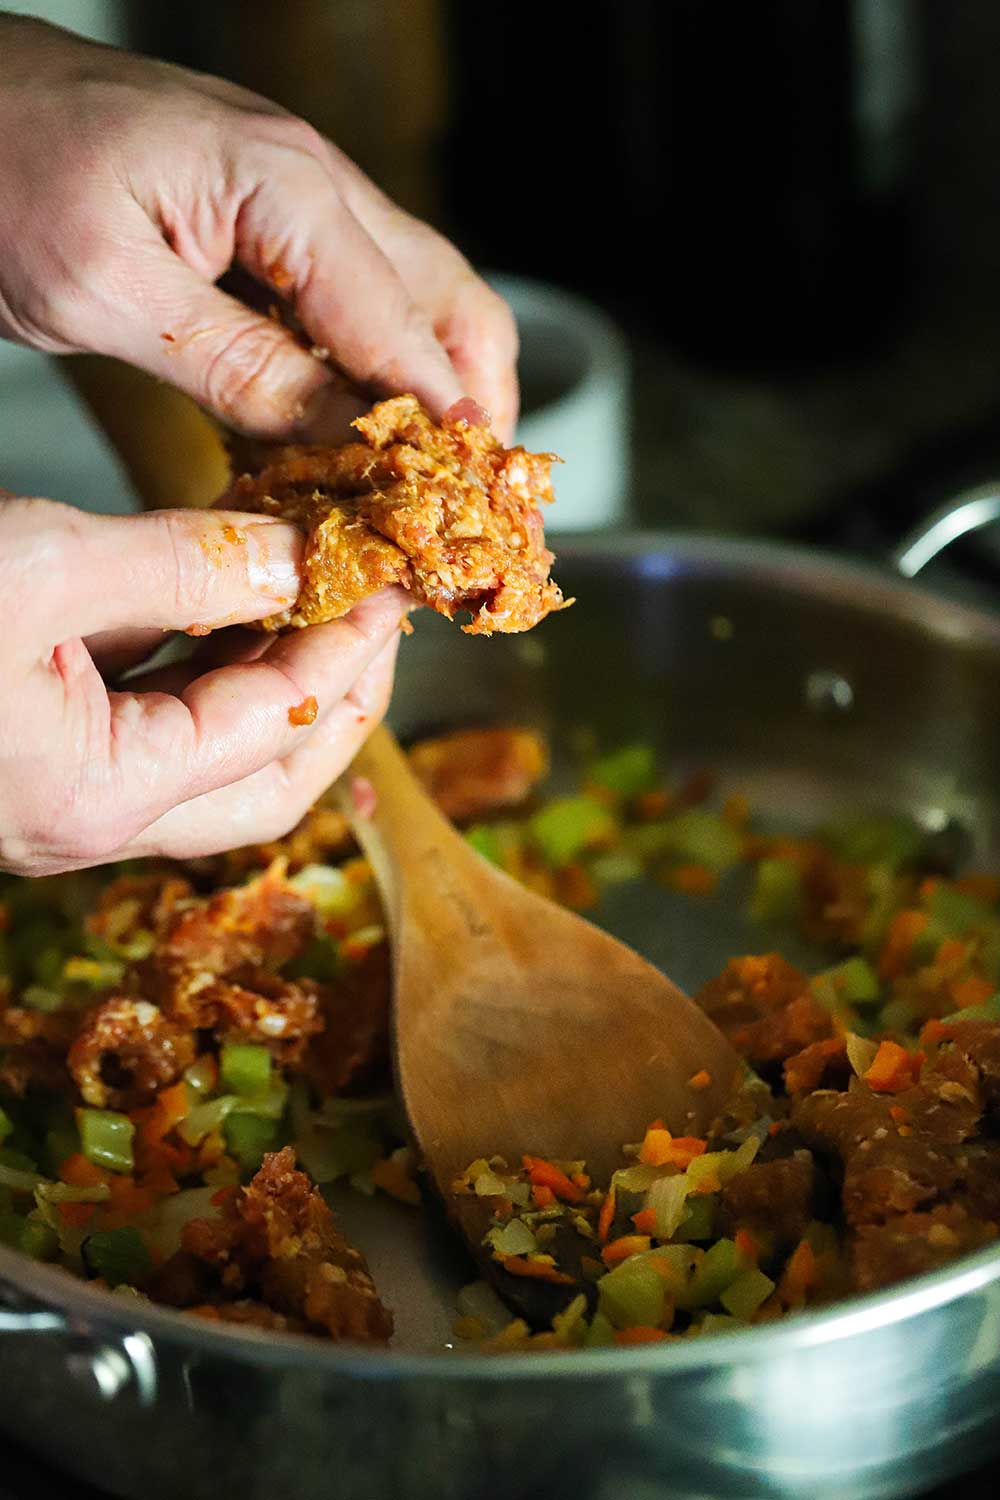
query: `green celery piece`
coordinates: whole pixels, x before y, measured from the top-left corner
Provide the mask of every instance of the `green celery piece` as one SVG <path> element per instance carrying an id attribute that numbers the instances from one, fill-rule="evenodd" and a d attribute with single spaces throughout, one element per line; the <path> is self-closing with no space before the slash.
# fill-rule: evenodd
<path id="1" fill-rule="evenodd" d="M 15 1128 L 14 1124 L 4 1110 L 0 1106 L 0 1143 L 11 1134 Z"/>
<path id="2" fill-rule="evenodd" d="M 82 1108 L 77 1111 L 77 1122 L 83 1154 L 95 1165 L 117 1173 L 130 1173 L 134 1166 L 133 1147 L 134 1125 L 126 1115 L 111 1111 Z"/>
<path id="3" fill-rule="evenodd" d="M 20 1247 L 22 1252 L 34 1259 L 46 1261 L 54 1259 L 59 1252 L 59 1236 L 53 1228 L 39 1219 L 28 1218 L 24 1222 L 24 1226 L 22 1230 Z"/>
<path id="4" fill-rule="evenodd" d="M 730 1333 L 740 1330 L 741 1325 L 739 1320 L 727 1314 L 718 1314 L 709 1312 L 702 1315 L 696 1324 L 691 1325 L 701 1335 L 710 1335 Z"/>
<path id="5" fill-rule="evenodd" d="M 879 982 L 874 970 L 867 960 L 859 955 L 855 955 L 813 977 L 812 983 L 821 999 L 829 986 L 839 1002 L 850 1004 L 862 1004 L 877 1001 L 880 993 Z"/>
<path id="6" fill-rule="evenodd" d="M 705 1251 L 684 1244 L 659 1245 L 644 1254 L 644 1259 L 661 1266 L 660 1274 L 667 1293 L 676 1308 L 683 1310 L 691 1310 L 691 1290 L 694 1274 L 704 1257 Z M 662 1270 L 665 1263 L 670 1273 L 664 1277 Z"/>
<path id="7" fill-rule="evenodd" d="M 719 872 L 726 870 L 739 862 L 742 852 L 742 840 L 740 834 L 717 813 L 705 808 L 690 808 L 665 822 L 665 847 L 664 852 L 680 862 L 699 864 Z"/>
<path id="8" fill-rule="evenodd" d="M 497 866 L 502 866 L 502 849 L 500 837 L 493 825 L 478 824 L 468 828 L 465 832 L 466 841 L 483 857 Z"/>
<path id="9" fill-rule="evenodd" d="M 716 1241 L 708 1250 L 692 1279 L 691 1294 L 692 1305 L 697 1308 L 707 1307 L 718 1301 L 721 1295 L 736 1279 L 745 1268 L 745 1261 L 733 1240 L 723 1238 Z"/>
<path id="10" fill-rule="evenodd" d="M 774 1290 L 775 1283 L 757 1268 L 752 1267 L 739 1274 L 721 1294 L 719 1300 L 724 1309 L 735 1317 L 749 1321 Z"/>
<path id="11" fill-rule="evenodd" d="M 83 1245 L 83 1258 L 87 1268 L 94 1277 L 100 1277 L 112 1288 L 123 1284 L 136 1285 L 145 1280 L 152 1268 L 152 1260 L 146 1244 L 137 1228 L 131 1225 L 111 1230 L 99 1231 L 87 1237 Z"/>
<path id="12" fill-rule="evenodd" d="M 289 979 L 310 978 L 322 982 L 330 982 L 342 977 L 344 966 L 336 943 L 327 933 L 318 933 L 308 944 L 301 954 L 284 966 L 282 971 Z"/>
<path id="13" fill-rule="evenodd" d="M 598 1309 L 594 1315 L 584 1340 L 584 1346 L 588 1348 L 609 1346 L 614 1344 L 615 1331 L 614 1326 L 603 1312 Z"/>
<path id="14" fill-rule="evenodd" d="M 946 1023 L 970 1020 L 992 1022 L 1000 1022 L 1000 991 L 982 1004 L 965 1008 L 947 1015 L 943 1019 Z"/>
<path id="15" fill-rule="evenodd" d="M 601 1278 L 597 1285 L 600 1309 L 616 1328 L 635 1326 L 657 1326 L 663 1318 L 666 1306 L 666 1289 L 664 1281 L 652 1267 L 643 1262 L 633 1265 L 626 1261 Z"/>
<path id="16" fill-rule="evenodd" d="M 264 1154 L 273 1148 L 277 1134 L 277 1122 L 257 1115 L 233 1111 L 227 1117 L 222 1128 L 229 1151 L 246 1171 L 255 1171 L 260 1167 Z"/>
<path id="17" fill-rule="evenodd" d="M 357 907 L 360 897 L 358 888 L 339 867 L 314 864 L 305 867 L 289 880 L 289 885 L 313 904 L 321 918 L 345 917 Z"/>
<path id="18" fill-rule="evenodd" d="M 641 795 L 654 785 L 656 774 L 656 760 L 654 748 L 649 743 L 638 743 L 624 746 L 599 758 L 590 765 L 587 772 L 587 778 L 622 798 L 629 798 Z"/>
<path id="19" fill-rule="evenodd" d="M 867 870 L 865 881 L 866 891 L 871 903 L 863 924 L 862 935 L 862 945 L 866 952 L 873 953 L 880 949 L 896 907 L 896 879 L 894 870 L 889 865 L 877 864 Z"/>
<path id="20" fill-rule="evenodd" d="M 714 1209 L 714 1195 L 704 1194 L 688 1199 L 688 1211 L 672 1238 L 679 1242 L 698 1242 L 710 1239 L 713 1231 Z"/>
<path id="21" fill-rule="evenodd" d="M 766 858 L 758 861 L 748 909 L 751 920 L 764 923 L 793 921 L 798 913 L 801 901 L 802 883 L 800 868 L 789 860 Z"/>
<path id="22" fill-rule="evenodd" d="M 527 833 L 536 850 L 549 865 L 559 867 L 570 863 L 585 849 L 613 841 L 617 830 L 615 819 L 608 809 L 595 799 L 586 795 L 553 800 L 534 814 L 527 824 Z"/>
<path id="23" fill-rule="evenodd" d="M 0 1149 L 0 1164 L 18 1172 L 37 1173 L 39 1169 L 36 1161 L 29 1155 L 20 1151 L 5 1147 Z"/>
<path id="24" fill-rule="evenodd" d="M 934 888 L 927 902 L 927 909 L 932 919 L 941 924 L 949 935 L 961 935 L 973 929 L 994 926 L 998 917 L 994 908 L 942 882 Z"/>
<path id="25" fill-rule="evenodd" d="M 884 864 L 896 869 L 918 854 L 924 840 L 923 831 L 908 818 L 880 815 L 861 815 L 836 820 L 821 828 L 818 835 L 839 858 L 850 863 L 862 865 Z"/>
<path id="26" fill-rule="evenodd" d="M 264 1046 L 236 1043 L 223 1045 L 220 1054 L 220 1074 L 222 1083 L 227 1091 L 243 1097 L 261 1095 L 267 1091 L 271 1074 L 271 1056 Z"/>

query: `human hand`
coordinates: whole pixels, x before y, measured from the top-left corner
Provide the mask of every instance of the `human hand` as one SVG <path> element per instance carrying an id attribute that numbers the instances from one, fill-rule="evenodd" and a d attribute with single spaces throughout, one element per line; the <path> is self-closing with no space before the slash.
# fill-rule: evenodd
<path id="1" fill-rule="evenodd" d="M 341 440 L 347 422 L 363 409 L 357 392 L 377 397 L 412 390 L 436 417 L 464 396 L 489 410 L 497 436 L 509 442 L 517 413 L 516 332 L 510 312 L 448 241 L 395 206 L 327 139 L 279 107 L 230 83 L 106 48 L 22 17 L 0 15 L 0 335 L 52 353 L 91 352 L 116 356 L 180 387 L 234 428 L 266 440 Z M 329 351 L 329 363 L 303 348 L 287 330 L 212 285 L 234 262 L 289 303 L 314 346 Z"/>
<path id="2" fill-rule="evenodd" d="M 209 655 L 137 680 L 133 691 L 108 691 L 98 667 L 135 628 L 203 630 L 266 616 L 298 594 L 301 535 L 283 522 L 222 512 L 157 512 L 131 517 L 91 516 L 48 500 L 0 499 L 0 586 L 8 622 L 0 646 L 0 868 L 20 874 L 49 874 L 131 856 L 191 857 L 284 835 L 344 768 L 385 711 L 407 595 L 395 589 L 372 596 L 341 620 L 283 636 L 225 630 L 207 643 Z M 294 710 L 316 699 L 315 721 L 296 724 Z"/>

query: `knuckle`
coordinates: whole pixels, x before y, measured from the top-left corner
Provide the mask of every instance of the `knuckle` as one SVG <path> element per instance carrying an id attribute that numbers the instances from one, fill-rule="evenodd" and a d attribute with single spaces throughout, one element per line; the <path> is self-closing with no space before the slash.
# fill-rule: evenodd
<path id="1" fill-rule="evenodd" d="M 289 337 L 261 320 L 246 323 L 227 333 L 207 361 L 202 372 L 201 388 L 203 400 L 232 425 L 263 435 L 280 434 L 295 418 L 293 394 L 297 353 Z"/>
<path id="2" fill-rule="evenodd" d="M 196 623 L 198 613 L 208 601 L 212 591 L 215 571 L 208 551 L 199 545 L 195 535 L 197 518 L 181 511 L 164 511 L 151 516 L 149 521 L 161 531 L 161 551 L 166 560 L 173 603 L 178 615 L 190 614 L 192 623 Z"/>

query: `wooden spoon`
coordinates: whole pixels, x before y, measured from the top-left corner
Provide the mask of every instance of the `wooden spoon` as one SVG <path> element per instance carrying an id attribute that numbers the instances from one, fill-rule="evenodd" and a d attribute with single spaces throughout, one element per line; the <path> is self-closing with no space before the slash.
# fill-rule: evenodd
<path id="1" fill-rule="evenodd" d="M 373 866 L 387 912 L 395 978 L 394 1032 L 399 1085 L 419 1149 L 446 1202 L 454 1180 L 475 1158 L 499 1154 L 516 1166 L 525 1152 L 559 1158 L 584 1158 L 598 1183 L 620 1164 L 620 1145 L 639 1139 L 648 1122 L 660 1116 L 676 1134 L 701 1134 L 724 1105 L 742 1069 L 741 1060 L 701 1010 L 657 969 L 588 922 L 517 884 L 477 854 L 431 802 L 387 728 L 376 729 L 340 786 L 341 802 L 359 842 Z M 158 432 L 160 451 L 186 450 L 190 460 L 182 494 L 190 503 L 204 504 L 218 478 L 219 442 L 192 402 L 111 361 L 93 358 L 63 364 L 127 465 L 146 505 L 167 503 L 159 468 L 148 463 L 144 424 L 121 420 L 131 386 Z M 695 1090 L 689 1080 L 707 1070 L 708 1086 Z M 482 1231 L 464 1216 L 473 1243 Z"/>
<path id="2" fill-rule="evenodd" d="M 726 1102 L 744 1065 L 706 1015 L 665 976 L 630 949 L 586 921 L 519 884 L 474 851 L 431 801 L 388 730 L 376 729 L 340 784 L 340 803 L 376 875 L 388 919 L 394 967 L 394 1033 L 398 1086 L 424 1161 L 447 1200 L 454 1180 L 473 1160 L 498 1154 L 519 1167 L 522 1153 L 569 1159 L 585 1157 L 596 1182 L 604 1181 L 621 1162 L 621 1144 L 640 1139 L 649 1122 L 660 1116 L 676 1134 L 702 1134 Z M 708 1086 L 692 1088 L 691 1078 L 707 1070 Z"/>

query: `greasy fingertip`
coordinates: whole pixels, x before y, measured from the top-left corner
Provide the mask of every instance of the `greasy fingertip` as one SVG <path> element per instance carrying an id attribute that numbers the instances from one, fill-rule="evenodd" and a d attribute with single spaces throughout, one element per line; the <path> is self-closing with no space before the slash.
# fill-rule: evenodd
<path id="1" fill-rule="evenodd" d="M 472 426 L 490 428 L 492 420 L 490 413 L 471 397 L 465 396 L 454 402 L 445 412 L 442 419 L 445 423 L 452 424 L 464 422 Z"/>
<path id="2" fill-rule="evenodd" d="M 296 427 L 296 435 L 299 441 L 313 444 L 338 445 L 358 438 L 351 424 L 369 409 L 370 405 L 353 392 L 333 385 L 323 387 L 306 406 Z"/>

